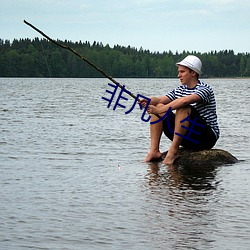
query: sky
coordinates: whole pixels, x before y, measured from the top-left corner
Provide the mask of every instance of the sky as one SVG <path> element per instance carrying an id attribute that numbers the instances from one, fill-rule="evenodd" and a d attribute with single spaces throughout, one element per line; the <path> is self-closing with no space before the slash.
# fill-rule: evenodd
<path id="1" fill-rule="evenodd" d="M 173 0 L 0 0 L 0 38 L 9 40 L 25 38 L 43 37 L 24 23 L 24 19 L 32 24 L 54 39 L 67 40 L 74 42 L 78 41 L 101 42 L 105 45 L 108 44 L 112 47 L 118 44 L 122 46 L 130 46 L 138 49 L 142 48 L 154 52 L 172 51 L 173 52 L 194 51 L 203 53 L 207 52 L 233 49 L 235 53 L 250 53 L 250 0 L 185 0 L 181 1 Z"/>

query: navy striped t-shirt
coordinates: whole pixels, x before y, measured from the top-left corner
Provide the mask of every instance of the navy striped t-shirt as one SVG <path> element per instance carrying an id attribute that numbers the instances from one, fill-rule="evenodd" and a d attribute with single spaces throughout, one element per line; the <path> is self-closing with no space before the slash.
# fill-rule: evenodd
<path id="1" fill-rule="evenodd" d="M 214 93 L 212 88 L 208 85 L 200 81 L 198 81 L 198 83 L 195 87 L 191 89 L 186 86 L 188 85 L 182 85 L 174 89 L 165 95 L 172 101 L 179 98 L 193 94 L 197 94 L 201 99 L 203 101 L 196 103 L 189 104 L 192 106 L 197 110 L 201 117 L 202 118 L 206 121 L 208 126 L 210 126 L 214 133 L 215 133 L 217 140 L 219 137 L 219 129 L 217 120 L 216 107 L 216 103 Z"/>

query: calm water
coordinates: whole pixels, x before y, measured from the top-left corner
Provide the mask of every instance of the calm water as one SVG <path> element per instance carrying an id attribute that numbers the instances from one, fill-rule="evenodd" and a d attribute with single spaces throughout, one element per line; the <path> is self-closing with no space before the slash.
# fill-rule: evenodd
<path id="1" fill-rule="evenodd" d="M 104 91 L 109 88 L 107 79 L 0 79 L 0 198 L 0 249 L 164 249 L 249 249 L 250 243 L 250 134 L 250 79 L 209 79 L 205 81 L 213 87 L 217 98 L 219 122 L 221 130 L 221 136 L 215 147 L 229 151 L 240 160 L 237 164 L 220 166 L 216 168 L 212 166 L 198 168 L 194 165 L 185 168 L 169 167 L 160 164 L 147 164 L 142 162 L 149 148 L 149 136 L 148 123 L 141 121 L 141 112 L 138 108 L 129 114 L 124 114 L 133 103 L 132 97 L 125 103 L 126 109 L 118 108 L 114 111 L 112 105 L 108 110 L 107 103 L 101 97 L 109 97 Z M 121 83 L 134 93 L 150 96 L 163 94 L 180 84 L 177 79 L 120 79 Z M 162 150 L 167 150 L 170 144 L 166 139 L 161 146 Z"/>

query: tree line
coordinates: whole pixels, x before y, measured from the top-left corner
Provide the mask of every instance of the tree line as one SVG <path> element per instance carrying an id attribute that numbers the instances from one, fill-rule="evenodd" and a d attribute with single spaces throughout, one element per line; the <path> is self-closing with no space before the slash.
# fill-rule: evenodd
<path id="1" fill-rule="evenodd" d="M 64 42 L 57 40 L 61 43 L 75 49 L 78 53 L 83 55 L 108 74 L 114 77 L 166 77 L 177 77 L 177 70 L 175 63 L 183 59 L 186 55 L 191 54 L 197 55 L 202 61 L 203 65 L 203 77 L 250 77 L 250 53 L 241 53 L 235 54 L 233 50 L 213 51 L 205 53 L 201 53 L 194 51 L 190 51 L 177 52 L 167 51 L 162 53 L 156 52 L 151 52 L 142 48 L 138 49 L 127 45 L 127 47 L 118 45 L 111 47 L 98 42 L 91 44 L 87 41 L 74 42 L 65 40 Z M 68 51 L 58 47 L 47 40 L 38 38 L 32 39 L 14 39 L 13 41 L 0 39 L 0 77 L 74 77 L 78 78 L 93 77 L 101 77 L 102 75 L 83 61 Z"/>

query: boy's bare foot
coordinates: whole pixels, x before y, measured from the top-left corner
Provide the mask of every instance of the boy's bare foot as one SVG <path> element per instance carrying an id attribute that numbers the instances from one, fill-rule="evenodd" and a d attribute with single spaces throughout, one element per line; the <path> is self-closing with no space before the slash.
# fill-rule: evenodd
<path id="1" fill-rule="evenodd" d="M 150 151 L 146 157 L 144 161 L 144 162 L 148 162 L 155 161 L 161 159 L 162 155 L 160 152 L 161 151 L 152 152 Z"/>
<path id="2" fill-rule="evenodd" d="M 178 157 L 179 156 L 178 151 L 173 151 L 169 150 L 165 158 L 162 163 L 168 165 L 174 164 L 174 162 Z"/>

